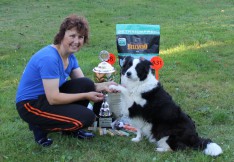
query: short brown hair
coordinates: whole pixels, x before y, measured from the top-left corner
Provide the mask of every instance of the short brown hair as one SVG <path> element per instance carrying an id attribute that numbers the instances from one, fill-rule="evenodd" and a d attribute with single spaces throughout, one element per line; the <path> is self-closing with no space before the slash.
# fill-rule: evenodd
<path id="1" fill-rule="evenodd" d="M 64 19 L 64 20 L 60 26 L 59 32 L 58 32 L 54 38 L 54 43 L 55 45 L 60 44 L 62 40 L 64 37 L 66 30 L 69 30 L 75 27 L 77 28 L 77 32 L 83 35 L 84 35 L 84 44 L 87 43 L 88 43 L 89 37 L 89 26 L 88 22 L 85 17 L 74 15 L 76 14 L 73 14 Z"/>

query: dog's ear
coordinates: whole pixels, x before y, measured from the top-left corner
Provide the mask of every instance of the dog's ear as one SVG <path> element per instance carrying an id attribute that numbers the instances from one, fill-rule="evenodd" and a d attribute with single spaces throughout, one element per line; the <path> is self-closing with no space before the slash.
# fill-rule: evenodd
<path id="1" fill-rule="evenodd" d="M 147 63 L 145 64 L 153 65 L 151 62 L 143 57 L 139 57 L 139 60 L 145 62 Z"/>
<path id="2" fill-rule="evenodd" d="M 146 59 L 144 57 L 140 57 L 139 59 L 140 61 L 144 61 Z"/>
<path id="3" fill-rule="evenodd" d="M 133 59 L 131 56 L 128 56 L 124 58 L 123 62 L 123 66 L 125 66 L 127 64 L 129 64 L 127 63 Z"/>
<path id="4" fill-rule="evenodd" d="M 147 60 L 150 66 L 153 66 L 153 63 L 151 61 Z"/>
<path id="5" fill-rule="evenodd" d="M 149 66 L 153 65 L 152 62 L 151 62 L 148 60 L 142 57 L 140 57 L 139 60 L 144 62 L 146 65 L 151 65 Z"/>
<path id="6" fill-rule="evenodd" d="M 126 56 L 124 59 L 124 61 L 128 60 L 127 61 L 133 58 L 130 56 Z"/>

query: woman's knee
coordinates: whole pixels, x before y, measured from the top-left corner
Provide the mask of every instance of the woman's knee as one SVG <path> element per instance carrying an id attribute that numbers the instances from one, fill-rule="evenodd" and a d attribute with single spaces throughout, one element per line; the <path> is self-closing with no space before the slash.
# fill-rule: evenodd
<path id="1" fill-rule="evenodd" d="M 96 115 L 91 111 L 89 115 L 87 115 L 85 120 L 83 122 L 83 128 L 86 128 L 92 125 L 96 120 Z"/>
<path id="2" fill-rule="evenodd" d="M 95 91 L 95 85 L 93 81 L 91 79 L 84 77 L 85 78 L 81 78 L 83 79 L 82 83 L 84 83 L 84 85 L 88 91 Z"/>
<path id="3" fill-rule="evenodd" d="M 86 92 L 95 91 L 95 86 L 94 82 L 91 79 L 84 77 L 81 78 L 73 79 L 66 82 L 60 87 L 60 91 L 64 93 L 81 93 Z"/>

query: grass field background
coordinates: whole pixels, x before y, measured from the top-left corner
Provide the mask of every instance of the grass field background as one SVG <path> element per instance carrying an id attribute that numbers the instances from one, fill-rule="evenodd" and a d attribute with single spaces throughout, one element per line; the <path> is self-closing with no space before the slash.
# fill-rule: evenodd
<path id="1" fill-rule="evenodd" d="M 233 118 L 234 112 L 234 16 L 234 2 L 230 0 L 182 0 L 178 1 L 170 0 L 127 0 L 123 1 L 107 0 L 71 0 L 67 1 L 57 0 L 13 0 L 1 0 L 0 5 L 0 81 L 0 161 L 21 162 L 36 161 L 54 161 L 59 162 L 94 161 L 107 162 L 112 161 L 147 162 L 151 161 L 180 162 L 224 162 L 234 162 L 234 122 Z M 210 138 L 221 146 L 224 152 L 221 156 L 215 158 L 204 155 L 201 151 L 188 150 L 175 152 L 159 153 L 154 151 L 155 145 L 144 140 L 139 143 L 130 142 L 131 137 L 114 137 L 97 135 L 92 141 L 84 141 L 72 138 L 63 137 L 58 133 L 53 133 L 48 136 L 54 140 L 54 144 L 49 148 L 42 148 L 34 142 L 32 133 L 28 129 L 27 124 L 21 120 L 15 109 L 15 95 L 22 72 L 30 57 L 38 50 L 44 46 L 51 44 L 62 20 L 72 13 L 85 16 L 90 24 L 91 35 L 89 44 L 76 54 L 85 75 L 93 79 L 92 69 L 99 63 L 98 54 L 102 49 L 114 53 L 117 57 L 115 24 L 157 24 L 161 26 L 160 55 L 164 62 L 164 66 L 159 72 L 160 81 L 168 92 L 172 95 L 174 99 L 193 119 L 196 123 L 198 132 L 201 136 Z M 119 70 L 118 62 L 114 67 Z"/>

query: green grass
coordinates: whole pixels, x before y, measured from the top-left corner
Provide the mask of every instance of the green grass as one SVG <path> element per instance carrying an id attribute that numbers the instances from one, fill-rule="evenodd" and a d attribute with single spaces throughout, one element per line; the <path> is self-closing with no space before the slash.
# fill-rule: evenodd
<path id="1" fill-rule="evenodd" d="M 139 161 L 192 162 L 230 162 L 234 161 L 234 122 L 233 118 L 234 112 L 233 100 L 234 96 L 234 38 L 234 2 L 230 0 L 182 0 L 178 1 L 170 0 L 127 0 L 123 1 L 107 0 L 71 0 L 67 1 L 55 0 L 48 1 L 42 0 L 17 0 L 13 1 L 7 0 L 1 0 L 0 5 L 0 74 L 0 161 L 19 162 L 36 161 L 54 161 L 58 162 L 69 161 L 98 161 L 102 162 L 117 161 Z M 15 109 L 15 95 L 18 83 L 24 68 L 31 55 L 42 47 L 52 42 L 62 19 L 72 13 L 86 16 L 90 24 L 91 34 L 90 44 L 86 46 L 76 55 L 86 76 L 93 78 L 92 68 L 98 65 L 98 55 L 101 50 L 107 50 L 117 55 L 115 36 L 115 25 L 120 23 L 145 24 L 157 24 L 161 25 L 160 55 L 164 61 L 164 66 L 160 71 L 160 80 L 165 88 L 197 124 L 197 130 L 201 136 L 210 138 L 221 146 L 224 152 L 221 156 L 215 158 L 204 155 L 201 151 L 188 150 L 175 152 L 159 153 L 154 151 L 155 145 L 144 140 L 139 143 L 132 143 L 129 137 L 122 137 L 96 136 L 92 141 L 83 141 L 71 138 L 61 137 L 59 133 L 53 133 L 48 136 L 54 139 L 54 144 L 49 148 L 41 148 L 34 143 L 32 134 L 28 129 L 27 124 L 21 120 Z M 119 70 L 118 62 L 114 66 Z"/>

